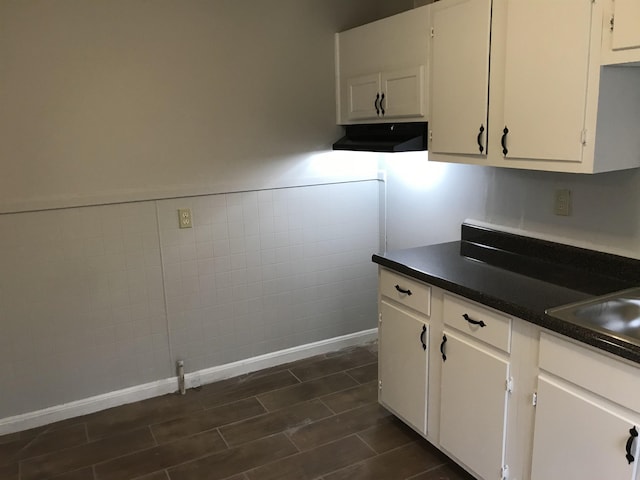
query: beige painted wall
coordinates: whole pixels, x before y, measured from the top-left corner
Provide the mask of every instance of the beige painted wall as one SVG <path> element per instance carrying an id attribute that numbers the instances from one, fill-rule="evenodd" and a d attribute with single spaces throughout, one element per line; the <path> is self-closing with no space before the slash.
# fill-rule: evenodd
<path id="1" fill-rule="evenodd" d="M 353 0 L 214 0 L 153 0 L 0 0 L 0 213 L 34 209 L 305 184 L 316 175 L 308 168 L 312 153 L 326 151 L 341 132 L 335 124 L 333 33 L 412 7 L 412 2 Z"/>

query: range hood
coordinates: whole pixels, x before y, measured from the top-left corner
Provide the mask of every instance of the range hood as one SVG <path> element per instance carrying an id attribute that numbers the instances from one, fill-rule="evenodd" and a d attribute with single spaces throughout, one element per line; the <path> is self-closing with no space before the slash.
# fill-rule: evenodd
<path id="1" fill-rule="evenodd" d="M 334 150 L 345 150 L 379 152 L 399 152 L 427 150 L 427 122 L 413 122 L 411 123 L 390 123 L 345 125 L 345 136 L 332 145 Z"/>

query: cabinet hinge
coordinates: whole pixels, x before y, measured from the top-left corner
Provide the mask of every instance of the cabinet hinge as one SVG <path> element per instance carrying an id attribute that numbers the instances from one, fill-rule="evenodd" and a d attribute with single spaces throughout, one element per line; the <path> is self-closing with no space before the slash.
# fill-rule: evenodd
<path id="1" fill-rule="evenodd" d="M 378 386 L 379 390 L 382 390 L 382 383 L 381 379 L 378 383 Z"/>
<path id="2" fill-rule="evenodd" d="M 513 391 L 513 379 L 514 378 L 510 377 L 505 381 L 505 385 L 507 393 L 511 394 Z"/>
<path id="3" fill-rule="evenodd" d="M 379 324 L 382 324 L 382 315 L 383 314 L 379 313 Z"/>
<path id="4" fill-rule="evenodd" d="M 429 132 L 429 142 L 431 143 L 433 139 L 433 133 L 431 129 Z"/>
<path id="5" fill-rule="evenodd" d="M 586 145 L 587 143 L 587 129 L 583 129 L 581 132 L 581 141 L 582 145 Z"/>
<path id="6" fill-rule="evenodd" d="M 508 480 L 509 478 L 509 467 L 508 465 L 504 465 L 501 469 L 501 479 L 504 480 Z"/>
<path id="7" fill-rule="evenodd" d="M 435 29 L 432 27 L 430 30 L 430 34 L 431 38 L 434 38 L 435 34 Z"/>
<path id="8" fill-rule="evenodd" d="M 612 14 L 609 21 L 610 27 L 610 31 L 612 31 L 614 30 L 614 26 L 615 20 L 614 22 L 614 17 Z"/>
<path id="9" fill-rule="evenodd" d="M 532 395 L 532 406 L 537 406 L 537 402 L 538 400 L 537 396 L 537 392 L 534 392 Z"/>

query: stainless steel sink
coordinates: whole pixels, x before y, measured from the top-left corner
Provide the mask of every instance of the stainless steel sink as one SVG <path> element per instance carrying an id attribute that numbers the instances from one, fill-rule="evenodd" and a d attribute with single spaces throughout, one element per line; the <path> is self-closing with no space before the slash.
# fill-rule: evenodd
<path id="1" fill-rule="evenodd" d="M 631 342 L 636 345 L 640 345 L 640 288 L 633 288 L 588 300 L 549 309 L 545 312 L 550 316 Z"/>

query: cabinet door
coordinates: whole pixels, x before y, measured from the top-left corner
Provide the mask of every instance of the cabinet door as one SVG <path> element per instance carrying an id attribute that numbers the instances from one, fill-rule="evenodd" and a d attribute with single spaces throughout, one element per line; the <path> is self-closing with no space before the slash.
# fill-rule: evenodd
<path id="1" fill-rule="evenodd" d="M 627 463 L 625 448 L 630 435 L 629 430 L 634 427 L 634 423 L 594 400 L 540 375 L 538 387 L 538 400 L 535 417 L 532 473 L 531 480 L 547 480 L 556 478 L 594 480 L 610 479 L 631 480 L 636 479 L 638 458 L 638 443 L 637 438 L 632 444 L 632 452 L 636 460 L 632 464 Z"/>
<path id="2" fill-rule="evenodd" d="M 483 479 L 499 478 L 504 461 L 505 433 L 505 422 L 507 410 L 507 400 L 506 383 L 509 373 L 509 362 L 476 343 L 445 330 L 446 343 L 442 346 L 447 358 L 442 364 L 440 445 Z"/>
<path id="3" fill-rule="evenodd" d="M 528 158 L 533 159 L 580 162 L 582 158 L 585 121 L 586 97 L 589 63 L 592 2 L 585 0 L 537 0 L 533 1 L 503 0 L 500 5 L 506 4 L 506 22 L 504 92 L 491 90 L 491 97 L 503 95 L 504 103 L 504 124 L 491 126 L 493 131 L 499 129 L 497 138 L 504 138 L 508 159 Z M 492 146 L 502 149 L 501 144 Z M 509 132 L 503 137 L 506 128 Z"/>
<path id="4" fill-rule="evenodd" d="M 432 27 L 433 31 L 430 69 L 431 75 L 430 79 L 431 91 L 429 102 L 430 107 L 429 124 L 430 133 L 429 150 L 434 153 L 487 155 L 486 143 L 488 106 L 490 29 L 491 15 L 491 0 L 443 0 L 432 5 Z"/>
<path id="5" fill-rule="evenodd" d="M 429 327 L 424 321 L 403 309 L 382 301 L 380 306 L 381 320 L 379 331 L 379 374 L 380 386 L 379 399 L 382 404 L 386 406 L 421 433 L 426 434 L 426 405 L 427 391 L 428 353 L 422 345 L 428 345 Z"/>
<path id="6" fill-rule="evenodd" d="M 347 80 L 347 95 L 348 109 L 347 114 L 349 120 L 376 119 L 379 115 L 379 106 L 381 87 L 380 78 L 380 74 L 372 74 L 354 77 Z"/>
<path id="7" fill-rule="evenodd" d="M 425 94 L 424 89 L 424 66 L 415 67 L 391 72 L 384 72 L 381 74 L 382 92 L 384 97 L 381 101 L 382 116 L 386 118 L 391 118 L 414 117 L 418 119 L 425 116 L 424 107 L 425 104 L 424 99 Z"/>
<path id="8" fill-rule="evenodd" d="M 615 50 L 634 48 L 640 48 L 640 2 L 637 0 L 616 0 L 613 2 L 614 8 L 614 26 L 612 36 L 612 48 Z"/>

